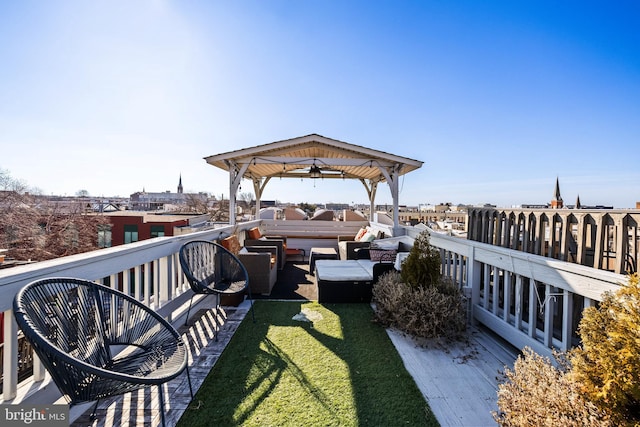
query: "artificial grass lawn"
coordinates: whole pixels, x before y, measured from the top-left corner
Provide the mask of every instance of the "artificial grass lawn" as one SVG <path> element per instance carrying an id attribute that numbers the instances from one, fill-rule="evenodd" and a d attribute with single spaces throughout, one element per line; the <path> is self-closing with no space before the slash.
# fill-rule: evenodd
<path id="1" fill-rule="evenodd" d="M 369 304 L 320 304 L 312 302 L 255 301 L 256 324 L 247 315 L 180 420 L 178 426 L 323 426 L 438 426 L 436 420 L 383 328 L 372 321 L 373 313 Z M 291 319 L 303 310 L 323 317 L 310 323 Z"/>

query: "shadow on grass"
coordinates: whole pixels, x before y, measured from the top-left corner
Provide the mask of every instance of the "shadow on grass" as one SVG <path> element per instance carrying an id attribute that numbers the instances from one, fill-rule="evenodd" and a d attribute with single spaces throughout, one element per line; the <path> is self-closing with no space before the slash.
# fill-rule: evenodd
<path id="1" fill-rule="evenodd" d="M 372 309 L 366 304 L 338 304 L 322 305 L 315 303 L 256 301 L 257 320 L 255 324 L 245 319 L 198 392 L 195 402 L 202 401 L 199 408 L 186 410 L 178 425 L 241 425 L 270 426 L 295 425 L 351 426 L 438 425 L 412 378 L 405 369 L 399 356 L 383 328 L 372 322 Z M 304 309 L 321 314 L 322 319 L 311 323 L 291 319 Z"/>

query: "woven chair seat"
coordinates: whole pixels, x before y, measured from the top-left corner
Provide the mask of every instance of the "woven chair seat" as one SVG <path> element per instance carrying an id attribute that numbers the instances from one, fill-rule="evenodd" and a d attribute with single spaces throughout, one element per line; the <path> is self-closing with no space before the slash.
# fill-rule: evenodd
<path id="1" fill-rule="evenodd" d="M 245 291 L 247 287 L 247 282 L 243 280 L 237 281 L 221 281 L 208 284 L 203 284 L 202 287 L 208 289 L 213 293 L 226 294 L 234 294 L 241 293 Z"/>

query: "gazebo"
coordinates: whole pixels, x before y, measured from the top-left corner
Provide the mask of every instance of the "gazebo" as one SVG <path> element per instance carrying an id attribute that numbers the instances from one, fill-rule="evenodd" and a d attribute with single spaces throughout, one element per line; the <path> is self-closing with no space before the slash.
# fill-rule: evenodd
<path id="1" fill-rule="evenodd" d="M 256 213 L 260 208 L 261 196 L 269 180 L 274 177 L 289 178 L 357 179 L 365 186 L 370 204 L 370 221 L 375 209 L 375 199 L 378 183 L 386 182 L 389 186 L 393 201 L 393 209 L 394 227 L 398 227 L 399 199 L 399 177 L 421 167 L 424 162 L 325 137 L 317 134 L 304 136 L 205 157 L 207 163 L 229 172 L 230 194 L 229 201 L 230 223 L 235 225 L 236 196 L 238 188 L 243 178 L 252 181 L 256 199 Z"/>

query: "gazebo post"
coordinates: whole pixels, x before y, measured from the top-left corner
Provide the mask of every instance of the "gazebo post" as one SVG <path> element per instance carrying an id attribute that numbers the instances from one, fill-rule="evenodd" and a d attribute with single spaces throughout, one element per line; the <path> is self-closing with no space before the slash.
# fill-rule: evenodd
<path id="1" fill-rule="evenodd" d="M 394 235 L 398 235 L 399 231 L 399 186 L 398 182 L 399 178 L 399 174 L 398 171 L 399 167 L 394 167 L 391 175 L 391 179 L 388 183 L 390 187 L 393 200 L 393 209 Z"/>
<path id="2" fill-rule="evenodd" d="M 271 177 L 257 178 L 254 177 L 253 180 L 254 191 L 256 198 L 256 212 L 255 219 L 258 219 L 258 216 L 260 208 L 260 204 L 261 198 L 267 183 L 270 181 Z"/>
<path id="3" fill-rule="evenodd" d="M 240 166 L 236 163 L 232 161 L 228 160 L 226 162 L 229 169 L 230 183 L 229 206 L 229 225 L 236 225 L 236 204 L 237 192 L 239 187 L 241 183 L 242 177 L 248 168 L 249 164 L 243 164 Z"/>
<path id="4" fill-rule="evenodd" d="M 369 216 L 369 221 L 373 221 L 374 220 L 375 208 L 375 200 L 377 189 L 377 182 L 372 182 L 371 189 L 368 194 L 370 203 Z"/>
<path id="5" fill-rule="evenodd" d="M 370 203 L 369 216 L 369 221 L 374 221 L 375 199 L 378 181 L 369 181 L 369 183 L 363 179 L 359 179 L 367 191 L 368 198 Z"/>
<path id="6" fill-rule="evenodd" d="M 254 193 L 256 198 L 255 203 L 255 215 L 254 219 L 258 219 L 259 212 L 262 192 L 261 185 L 261 180 L 258 178 L 253 178 L 252 180 L 254 189 Z"/>
<path id="7" fill-rule="evenodd" d="M 401 169 L 402 165 L 397 164 L 389 169 L 389 170 L 380 166 L 379 168 L 381 172 L 384 176 L 389 186 L 393 201 L 393 221 L 394 235 L 399 232 L 399 187 L 398 183 Z"/>

